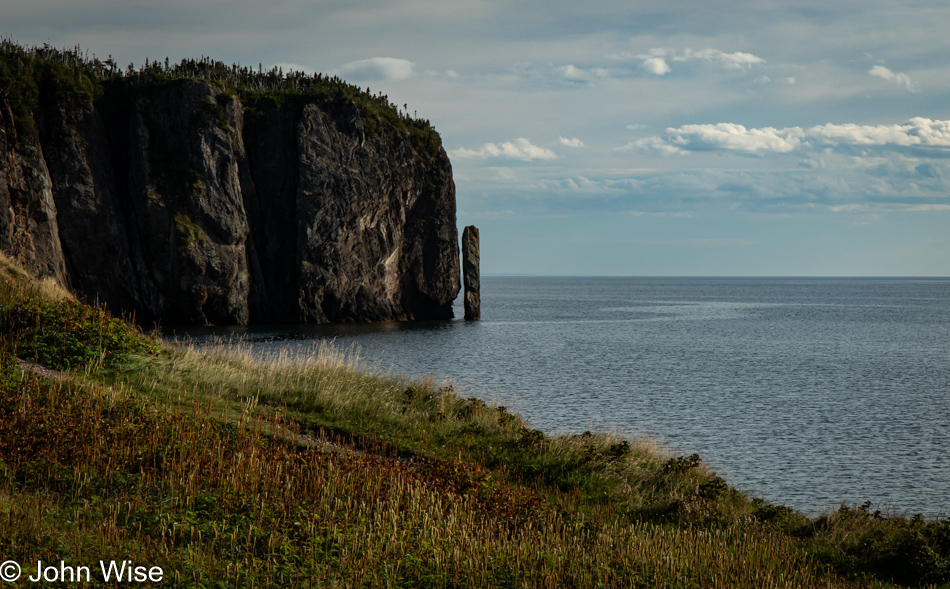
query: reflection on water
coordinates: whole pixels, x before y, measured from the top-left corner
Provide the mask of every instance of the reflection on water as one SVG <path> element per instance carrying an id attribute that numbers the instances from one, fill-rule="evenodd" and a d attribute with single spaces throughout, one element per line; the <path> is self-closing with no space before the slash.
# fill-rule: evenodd
<path id="1" fill-rule="evenodd" d="M 320 326 L 270 326 L 189 331 L 183 334 L 203 340 L 220 336 L 245 340 L 257 352 L 309 353 L 314 341 L 334 340 L 345 349 L 357 345 L 369 366 L 404 374 L 450 378 L 466 393 L 520 410 L 534 425 L 551 433 L 609 427 L 627 435 L 656 434 L 685 453 L 700 452 L 731 484 L 814 514 L 842 501 L 881 503 L 894 510 L 940 514 L 950 510 L 950 279 L 706 279 L 482 278 L 482 322 L 448 321 Z"/>

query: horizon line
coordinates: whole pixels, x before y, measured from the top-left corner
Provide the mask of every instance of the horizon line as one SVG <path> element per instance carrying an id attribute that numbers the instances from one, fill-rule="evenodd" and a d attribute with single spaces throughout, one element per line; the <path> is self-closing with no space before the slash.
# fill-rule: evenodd
<path id="1" fill-rule="evenodd" d="M 519 273 L 482 273 L 481 277 L 526 277 L 549 278 L 733 278 L 737 279 L 760 278 L 786 279 L 793 278 L 816 279 L 950 279 L 950 275 L 690 275 L 686 274 L 680 275 L 667 275 L 639 274 L 635 275 L 611 274 L 541 274 Z"/>

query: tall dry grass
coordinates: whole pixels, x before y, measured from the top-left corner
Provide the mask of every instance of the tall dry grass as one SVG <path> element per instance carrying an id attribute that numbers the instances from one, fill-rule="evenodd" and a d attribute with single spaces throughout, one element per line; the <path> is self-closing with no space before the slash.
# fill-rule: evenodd
<path id="1" fill-rule="evenodd" d="M 368 372 L 359 364 L 356 354 L 322 342 L 307 354 L 281 354 L 261 359 L 254 356 L 247 347 L 226 345 L 199 348 L 181 348 L 166 357 L 152 359 L 114 374 L 114 381 L 167 402 L 179 402 L 181 391 L 219 407 L 253 400 L 263 410 L 290 416 L 306 431 L 346 434 L 354 442 L 371 446 L 372 451 L 404 456 L 425 455 L 476 461 L 529 485 L 542 480 L 560 490 L 579 490 L 594 508 L 608 498 L 611 509 L 645 519 L 664 517 L 671 521 L 687 518 L 732 521 L 750 517 L 749 500 L 729 487 L 696 456 L 687 459 L 676 456 L 651 439 L 628 440 L 605 433 L 549 437 L 528 427 L 521 417 L 473 398 L 463 398 L 450 386 L 440 386 L 432 381 L 411 381 Z"/>
<path id="2" fill-rule="evenodd" d="M 53 278 L 36 279 L 31 276 L 4 253 L 0 250 L 0 305 L 5 301 L 10 302 L 33 296 L 39 297 L 41 300 L 50 302 L 75 301 L 75 297 L 68 289 Z"/>
<path id="3" fill-rule="evenodd" d="M 556 505 L 544 491 L 511 484 L 479 466 L 445 459 L 402 460 L 302 447 L 289 437 L 272 437 L 266 432 L 295 429 L 285 418 L 273 414 L 268 422 L 254 416 L 252 403 L 228 424 L 214 418 L 208 406 L 196 402 L 190 412 L 168 412 L 124 388 L 55 383 L 21 373 L 5 360 L 0 433 L 0 506 L 0 544 L 6 557 L 26 561 L 90 563 L 109 554 L 164 567 L 172 585 L 275 586 L 404 587 L 677 587 L 820 587 L 844 585 L 822 574 L 792 542 L 776 533 L 737 528 L 716 530 L 625 522 L 622 518 L 588 518 L 569 496 Z"/>

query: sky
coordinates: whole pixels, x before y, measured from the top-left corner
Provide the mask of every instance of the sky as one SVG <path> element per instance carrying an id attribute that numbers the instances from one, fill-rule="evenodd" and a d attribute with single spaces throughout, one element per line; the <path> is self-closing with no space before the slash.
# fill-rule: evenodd
<path id="1" fill-rule="evenodd" d="M 950 276 L 950 4 L 943 0 L 757 0 L 753 2 L 706 0 L 274 0 L 264 3 L 241 0 L 0 0 L 0 35 L 27 45 L 79 46 L 103 59 L 111 55 L 121 64 L 206 56 L 225 62 L 334 74 L 377 92 L 434 124 L 451 159 L 456 184 L 459 228 L 472 223 L 480 228 L 482 274 L 702 276 Z"/>

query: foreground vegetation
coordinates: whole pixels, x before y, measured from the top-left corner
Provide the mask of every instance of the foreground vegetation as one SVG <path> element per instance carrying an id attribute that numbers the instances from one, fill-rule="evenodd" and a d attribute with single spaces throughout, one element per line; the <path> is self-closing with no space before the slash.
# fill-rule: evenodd
<path id="1" fill-rule="evenodd" d="M 941 584 L 950 581 L 950 521 L 888 516 L 861 505 L 809 520 L 787 508 L 750 499 L 725 484 L 695 456 L 675 456 L 651 442 L 587 433 L 552 438 L 527 427 L 519 417 L 431 382 L 407 381 L 364 373 L 337 350 L 318 347 L 305 363 L 277 357 L 260 363 L 239 350 L 200 351 L 162 345 L 102 310 L 82 305 L 52 284 L 39 285 L 6 261 L 0 259 L 0 559 L 18 561 L 31 576 L 37 561 L 78 565 L 115 557 L 165 569 L 165 586 L 238 587 L 850 587 Z M 16 357 L 65 371 L 41 377 Z"/>

